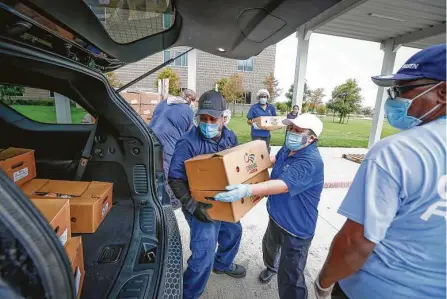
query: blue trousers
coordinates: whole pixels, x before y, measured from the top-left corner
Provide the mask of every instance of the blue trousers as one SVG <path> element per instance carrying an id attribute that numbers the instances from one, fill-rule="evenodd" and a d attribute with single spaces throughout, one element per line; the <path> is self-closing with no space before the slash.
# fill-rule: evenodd
<path id="1" fill-rule="evenodd" d="M 219 271 L 231 269 L 235 257 L 238 251 L 242 234 L 242 227 L 240 223 L 232 223 L 216 221 L 214 222 L 203 222 L 187 211 L 183 210 L 183 212 L 190 228 L 190 249 L 192 254 L 188 261 L 188 265 L 183 277 L 183 299 L 192 299 L 199 298 L 204 290 L 213 267 Z M 218 246 L 216 253 L 216 244 Z"/>
<path id="2" fill-rule="evenodd" d="M 307 261 L 308 251 L 311 244 L 312 238 L 307 239 L 303 239 L 293 236 L 281 228 L 271 219 L 270 220 L 266 232 L 263 239 L 263 257 L 265 266 L 272 271 L 278 274 L 278 283 L 279 297 L 282 299 L 307 299 L 308 296 L 304 273 L 305 266 Z"/>

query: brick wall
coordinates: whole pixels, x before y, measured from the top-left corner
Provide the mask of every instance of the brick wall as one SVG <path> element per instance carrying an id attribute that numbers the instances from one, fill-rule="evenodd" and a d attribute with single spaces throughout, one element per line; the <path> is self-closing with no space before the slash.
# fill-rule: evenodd
<path id="1" fill-rule="evenodd" d="M 276 49 L 276 44 L 267 48 L 257 56 L 253 56 L 253 71 L 249 72 L 237 71 L 237 60 L 225 58 L 207 53 L 202 51 L 197 51 L 197 56 L 196 91 L 199 96 L 206 91 L 214 88 L 216 81 L 223 77 L 228 77 L 236 73 L 242 74 L 244 81 L 244 90 L 252 94 L 251 100 L 253 104 L 258 89 L 265 88 L 263 82 L 270 72 L 274 72 Z M 122 83 L 126 83 L 155 67 L 163 63 L 163 51 L 140 61 L 123 67 L 115 71 L 119 79 Z M 158 72 L 137 83 L 132 87 L 139 88 L 148 88 L 156 91 L 154 83 L 157 77 Z M 170 66 L 179 74 L 181 87 L 187 88 L 188 72 L 188 67 Z M 171 48 L 171 57 L 173 57 L 176 50 L 185 51 L 190 48 L 184 47 Z"/>
<path id="2" fill-rule="evenodd" d="M 39 89 L 35 88 L 25 87 L 24 90 L 23 96 L 20 98 L 27 99 L 35 99 L 46 98 L 50 98 L 50 92 L 47 90 Z"/>

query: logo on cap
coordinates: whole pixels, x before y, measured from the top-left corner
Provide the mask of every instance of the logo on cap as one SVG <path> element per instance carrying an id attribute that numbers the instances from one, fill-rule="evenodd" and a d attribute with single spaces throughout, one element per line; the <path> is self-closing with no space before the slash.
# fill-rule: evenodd
<path id="1" fill-rule="evenodd" d="M 405 64 L 400 68 L 403 69 L 418 69 L 419 64 L 415 63 L 410 63 L 412 64 Z"/>

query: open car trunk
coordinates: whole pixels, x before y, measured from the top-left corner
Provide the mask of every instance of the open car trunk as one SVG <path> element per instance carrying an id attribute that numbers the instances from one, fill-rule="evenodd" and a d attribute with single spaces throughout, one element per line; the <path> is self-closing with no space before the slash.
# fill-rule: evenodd
<path id="1" fill-rule="evenodd" d="M 161 148 L 144 123 L 133 110 L 110 86 L 101 74 L 63 59 L 24 47 L 9 40 L 0 39 L 0 84 L 25 87 L 29 90 L 50 90 L 55 97 L 62 95 L 72 101 L 72 110 L 80 109 L 98 120 L 96 135 L 91 153 L 82 181 L 96 181 L 113 183 L 113 204 L 111 210 L 94 233 L 72 234 L 82 236 L 85 269 L 86 273 L 82 290 L 82 298 L 116 298 L 120 297 L 151 298 L 163 295 L 167 287 L 171 288 L 170 292 L 179 295 L 181 288 L 181 252 L 177 225 L 169 203 L 163 188 L 163 172 L 161 166 Z M 33 119 L 33 114 L 18 111 L 19 107 L 12 102 L 0 101 L 0 149 L 10 147 L 31 149 L 35 151 L 37 178 L 57 180 L 73 180 L 80 157 L 94 124 L 74 124 L 46 123 Z M 176 273 L 176 286 L 165 283 L 166 271 Z"/>

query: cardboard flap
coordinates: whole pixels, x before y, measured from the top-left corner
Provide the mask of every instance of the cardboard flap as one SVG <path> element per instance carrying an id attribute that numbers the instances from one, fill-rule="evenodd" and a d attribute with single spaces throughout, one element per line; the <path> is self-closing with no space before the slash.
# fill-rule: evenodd
<path id="1" fill-rule="evenodd" d="M 72 267 L 74 263 L 78 253 L 82 248 L 82 241 L 81 237 L 72 237 L 68 242 L 65 247 L 66 252 L 71 265 Z"/>
<path id="2" fill-rule="evenodd" d="M 31 196 L 46 184 L 49 180 L 47 179 L 34 179 L 26 183 L 20 187 L 25 194 L 29 196 Z"/>
<path id="3" fill-rule="evenodd" d="M 30 152 L 31 152 L 35 151 L 30 149 L 16 148 L 11 147 L 0 151 L 0 161 L 9 159 L 16 156 L 24 154 Z"/>
<path id="4" fill-rule="evenodd" d="M 233 147 L 219 152 L 212 155 L 214 157 L 222 157 L 231 154 L 235 152 L 239 152 L 244 149 L 246 148 L 248 148 L 246 149 L 265 145 L 265 142 L 261 140 L 256 140 L 240 145 L 236 146 L 238 147 Z"/>
<path id="5" fill-rule="evenodd" d="M 84 194 L 84 193 L 88 188 L 91 183 L 89 182 L 69 181 L 65 181 L 49 180 L 46 184 L 36 191 L 41 192 L 54 193 L 71 195 L 78 197 Z"/>
<path id="6" fill-rule="evenodd" d="M 96 198 L 98 198 L 104 195 L 104 193 L 108 191 L 113 185 L 112 183 L 102 182 L 93 181 L 88 187 L 86 191 L 83 193 L 83 197 Z"/>
<path id="7" fill-rule="evenodd" d="M 199 155 L 189 159 L 184 162 L 194 161 L 203 160 L 204 160 L 212 158 L 215 155 L 213 154 L 201 154 L 203 155 Z"/>
<path id="8" fill-rule="evenodd" d="M 32 202 L 41 213 L 47 220 L 50 224 L 53 220 L 59 213 L 64 207 L 65 205 L 69 206 L 69 202 L 68 199 L 62 199 L 44 198 L 46 199 L 38 198 L 29 198 Z"/>

